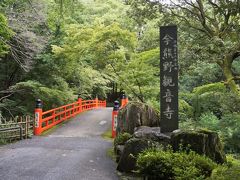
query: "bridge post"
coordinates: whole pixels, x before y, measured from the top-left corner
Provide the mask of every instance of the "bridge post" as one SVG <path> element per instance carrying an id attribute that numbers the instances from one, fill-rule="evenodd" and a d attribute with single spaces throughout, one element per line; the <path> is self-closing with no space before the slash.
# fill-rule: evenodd
<path id="1" fill-rule="evenodd" d="M 117 123 L 117 119 L 119 108 L 119 101 L 114 101 L 114 106 L 112 114 L 112 138 L 115 138 L 116 136 Z"/>
<path id="2" fill-rule="evenodd" d="M 95 100 L 95 105 L 96 103 L 95 108 L 98 108 L 98 97 L 96 97 Z"/>
<path id="3" fill-rule="evenodd" d="M 78 102 L 79 108 L 78 109 L 78 113 L 81 113 L 82 111 L 82 97 L 81 99 L 80 95 L 78 95 Z"/>
<path id="4" fill-rule="evenodd" d="M 122 94 L 121 101 L 121 107 L 119 108 L 122 108 L 127 105 L 128 101 L 128 97 L 124 94 Z"/>
<path id="5" fill-rule="evenodd" d="M 40 135 L 42 130 L 42 101 L 39 99 L 37 99 L 36 102 L 35 114 L 34 129 L 34 135 Z"/>

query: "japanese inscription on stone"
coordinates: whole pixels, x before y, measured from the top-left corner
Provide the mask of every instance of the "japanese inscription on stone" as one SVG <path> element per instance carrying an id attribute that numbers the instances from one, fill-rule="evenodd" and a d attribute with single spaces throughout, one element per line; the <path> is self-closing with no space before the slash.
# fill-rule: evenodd
<path id="1" fill-rule="evenodd" d="M 160 92 L 161 118 L 160 122 L 161 132 L 171 132 L 174 130 L 178 129 L 178 65 L 177 42 L 177 26 L 161 26 L 160 29 Z"/>

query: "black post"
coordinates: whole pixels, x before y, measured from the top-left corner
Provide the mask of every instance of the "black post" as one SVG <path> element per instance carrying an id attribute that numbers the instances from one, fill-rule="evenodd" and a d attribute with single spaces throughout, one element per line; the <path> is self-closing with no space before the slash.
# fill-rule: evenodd
<path id="1" fill-rule="evenodd" d="M 121 96 L 121 99 L 126 99 L 126 96 L 124 92 Z"/>
<path id="2" fill-rule="evenodd" d="M 36 108 L 38 108 L 42 109 L 42 101 L 39 99 L 37 99 L 36 102 Z"/>
<path id="3" fill-rule="evenodd" d="M 119 109 L 119 101 L 115 100 L 117 101 L 114 101 L 114 106 L 113 111 L 118 111 Z"/>

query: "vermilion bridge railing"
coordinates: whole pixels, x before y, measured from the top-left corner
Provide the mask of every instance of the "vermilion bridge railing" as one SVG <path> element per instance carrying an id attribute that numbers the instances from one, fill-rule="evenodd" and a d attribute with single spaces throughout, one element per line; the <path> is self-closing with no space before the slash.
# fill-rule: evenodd
<path id="1" fill-rule="evenodd" d="M 80 98 L 77 100 L 79 101 L 66 105 L 53 109 L 43 112 L 42 109 L 42 105 L 41 100 L 38 100 L 37 103 L 35 111 L 35 115 L 34 132 L 35 135 L 41 135 L 42 132 L 47 130 L 58 124 L 75 116 L 80 113 L 88 110 L 95 109 L 101 107 L 106 107 L 106 101 L 102 101 L 97 99 L 93 100 L 83 100 Z"/>

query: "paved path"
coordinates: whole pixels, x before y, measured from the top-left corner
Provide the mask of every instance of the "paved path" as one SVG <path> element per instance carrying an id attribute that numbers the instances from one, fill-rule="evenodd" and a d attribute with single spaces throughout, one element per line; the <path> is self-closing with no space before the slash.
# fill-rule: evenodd
<path id="1" fill-rule="evenodd" d="M 20 141 L 16 143 L 3 146 L 0 146 L 0 180 L 117 180 L 118 178 L 116 174 L 116 165 L 107 155 L 107 149 L 112 146 L 112 142 L 101 138 L 101 134 L 107 130 L 111 125 L 111 114 L 112 108 L 108 108 L 106 109 L 99 109 L 86 112 L 71 120 L 54 131 L 51 135 L 34 137 L 31 139 Z"/>

